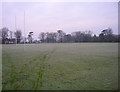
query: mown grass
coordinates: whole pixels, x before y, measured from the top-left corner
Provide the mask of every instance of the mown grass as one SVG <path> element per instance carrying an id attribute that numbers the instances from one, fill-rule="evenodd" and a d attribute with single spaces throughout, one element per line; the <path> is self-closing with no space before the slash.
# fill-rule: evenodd
<path id="1" fill-rule="evenodd" d="M 3 53 L 2 60 L 3 58 L 2 67 L 3 65 L 2 71 L 3 75 L 2 76 L 2 82 L 3 90 L 108 90 L 117 89 L 118 87 L 118 43 L 57 43 L 53 44 L 37 44 L 15 45 L 3 45 Z"/>

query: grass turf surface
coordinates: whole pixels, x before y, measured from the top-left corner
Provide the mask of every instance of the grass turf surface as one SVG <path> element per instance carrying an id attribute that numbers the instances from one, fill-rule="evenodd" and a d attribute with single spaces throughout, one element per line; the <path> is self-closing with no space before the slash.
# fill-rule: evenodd
<path id="1" fill-rule="evenodd" d="M 3 45 L 2 48 L 3 52 L 2 61 L 2 89 L 5 90 L 107 90 L 118 89 L 118 43 L 56 43 L 52 44 L 47 43 L 45 44 L 24 44 L 26 45 L 21 44 L 17 45 L 13 44 L 9 45 Z"/>

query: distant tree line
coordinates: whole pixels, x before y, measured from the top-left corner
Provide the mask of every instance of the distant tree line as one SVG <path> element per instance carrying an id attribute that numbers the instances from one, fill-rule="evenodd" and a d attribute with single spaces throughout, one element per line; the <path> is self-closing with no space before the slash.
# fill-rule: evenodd
<path id="1" fill-rule="evenodd" d="M 57 43 L 55 42 L 64 43 L 79 42 L 120 42 L 120 35 L 117 35 L 113 34 L 113 32 L 111 28 L 107 28 L 109 29 L 105 29 L 101 31 L 101 32 L 98 36 L 94 34 L 93 36 L 93 33 L 90 31 L 82 31 L 84 32 L 80 31 L 72 32 L 71 34 L 67 34 L 61 30 L 59 30 L 56 32 L 42 32 L 39 34 L 39 38 L 42 43 Z"/>
<path id="2" fill-rule="evenodd" d="M 29 32 L 28 35 L 28 37 L 24 37 L 22 36 L 22 32 L 21 30 L 17 30 L 14 32 L 9 30 L 9 29 L 5 27 L 1 29 L 0 32 L 0 40 L 2 44 L 8 44 L 12 43 L 10 44 L 14 43 L 13 44 L 17 43 L 15 44 L 26 43 L 69 43 L 76 42 L 74 43 L 79 42 L 120 42 L 120 34 L 115 35 L 114 33 L 113 35 L 113 32 L 111 28 L 109 28 L 102 30 L 100 34 L 98 36 L 95 34 L 94 34 L 90 31 L 80 31 L 72 32 L 71 34 L 67 34 L 61 30 L 57 30 L 57 32 L 43 32 L 39 33 L 39 40 L 34 40 L 33 37 L 33 32 Z"/>

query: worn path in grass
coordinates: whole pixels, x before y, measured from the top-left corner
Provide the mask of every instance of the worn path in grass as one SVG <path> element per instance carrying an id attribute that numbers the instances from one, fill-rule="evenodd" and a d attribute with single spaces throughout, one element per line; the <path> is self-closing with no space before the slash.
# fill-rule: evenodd
<path id="1" fill-rule="evenodd" d="M 44 89 L 53 90 L 66 90 L 64 89 L 70 90 L 74 89 L 83 90 L 87 89 L 88 90 L 93 89 L 91 90 L 109 89 L 109 90 L 113 89 L 117 89 L 118 79 L 118 44 L 116 43 L 72 43 L 62 44 L 58 43 L 60 44 L 36 44 L 16 45 L 3 45 L 3 76 L 2 74 L 3 79 L 2 83 L 3 85 L 3 89 L 6 90 L 13 89 L 18 90 L 22 89 L 23 90 L 46 90 Z"/>

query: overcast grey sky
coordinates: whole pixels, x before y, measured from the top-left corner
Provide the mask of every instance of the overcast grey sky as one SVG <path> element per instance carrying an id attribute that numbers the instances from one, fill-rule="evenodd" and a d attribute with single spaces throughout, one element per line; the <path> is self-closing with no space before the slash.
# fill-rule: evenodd
<path id="1" fill-rule="evenodd" d="M 59 29 L 62 29 L 64 32 L 69 33 L 76 31 L 80 31 L 91 30 L 93 33 L 98 34 L 104 29 L 110 27 L 112 28 L 114 33 L 117 34 L 118 32 L 118 3 L 116 2 L 73 2 L 34 2 L 36 3 L 30 2 L 22 2 L 24 3 L 18 2 L 8 2 L 1 4 L 3 5 L 2 9 L 3 23 L 3 27 L 8 27 L 10 30 L 15 31 L 15 17 L 16 15 L 16 19 L 17 29 L 21 29 L 23 34 L 24 24 L 24 10 L 25 12 L 26 29 L 25 32 L 26 36 L 29 34 L 27 33 L 33 30 L 35 39 L 37 39 L 40 32 L 56 32 L 58 28 Z"/>

